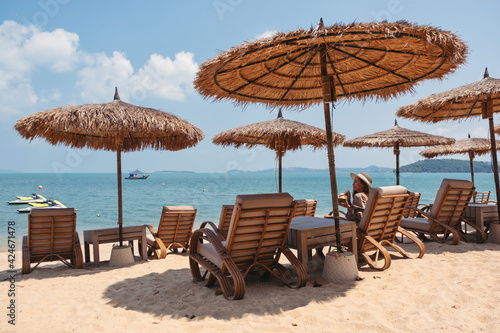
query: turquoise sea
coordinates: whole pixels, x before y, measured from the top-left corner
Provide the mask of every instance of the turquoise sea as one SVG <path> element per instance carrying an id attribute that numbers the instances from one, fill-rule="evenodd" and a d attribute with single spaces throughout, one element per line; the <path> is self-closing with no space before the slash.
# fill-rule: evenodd
<path id="1" fill-rule="evenodd" d="M 198 209 L 194 228 L 208 220 L 218 223 L 221 205 L 234 203 L 235 195 L 242 194 L 278 192 L 278 177 L 276 172 L 236 172 L 232 173 L 152 173 L 146 180 L 125 180 L 123 174 L 123 226 L 131 225 L 152 224 L 156 229 L 163 205 L 191 205 Z M 8 221 L 14 221 L 17 247 L 21 247 L 22 236 L 27 234 L 27 214 L 21 214 L 16 211 L 24 205 L 10 205 L 6 202 L 14 200 L 18 196 L 28 196 L 32 193 L 40 194 L 47 198 L 58 200 L 67 206 L 77 208 L 77 230 L 82 238 L 84 230 L 117 227 L 117 177 L 114 173 L 64 174 L 47 173 L 41 174 L 11 173 L 0 173 L 0 215 L 3 228 L 0 232 L 0 250 L 6 248 L 8 231 Z M 291 173 L 283 172 L 283 191 L 288 192 L 296 199 L 318 199 L 317 215 L 322 216 L 331 211 L 331 199 L 328 172 L 313 172 Z M 404 173 L 400 175 L 400 184 L 411 190 L 422 192 L 421 203 L 432 203 L 442 178 L 470 179 L 469 173 L 426 173 L 410 174 Z M 493 174 L 475 174 L 475 183 L 478 191 L 491 191 L 492 195 L 490 199 L 496 201 Z M 373 186 L 386 186 L 395 184 L 395 173 L 372 173 Z M 349 173 L 336 173 L 339 192 L 352 188 L 352 180 Z"/>

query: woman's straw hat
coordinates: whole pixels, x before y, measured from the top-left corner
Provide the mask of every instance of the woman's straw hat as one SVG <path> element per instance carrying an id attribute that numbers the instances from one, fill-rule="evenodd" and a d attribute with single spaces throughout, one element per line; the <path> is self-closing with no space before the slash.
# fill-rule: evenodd
<path id="1" fill-rule="evenodd" d="M 358 174 L 350 173 L 350 174 L 353 180 L 357 177 L 366 184 L 370 187 L 372 183 L 372 178 L 367 174 L 368 173 L 362 172 Z"/>

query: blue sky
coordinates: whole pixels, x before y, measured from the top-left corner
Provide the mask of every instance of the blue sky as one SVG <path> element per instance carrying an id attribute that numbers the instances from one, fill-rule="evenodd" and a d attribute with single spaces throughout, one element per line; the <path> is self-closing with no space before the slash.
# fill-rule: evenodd
<path id="1" fill-rule="evenodd" d="M 148 150 L 122 154 L 123 171 L 139 169 L 149 172 L 161 170 L 186 170 L 200 172 L 224 172 L 231 169 L 258 170 L 276 167 L 275 153 L 266 149 L 238 149 L 215 146 L 210 142 L 213 136 L 228 129 L 275 118 L 276 114 L 261 106 L 235 107 L 231 102 L 213 102 L 205 100 L 193 89 L 192 82 L 199 66 L 222 51 L 276 31 L 287 31 L 315 26 L 322 17 L 326 25 L 340 23 L 405 20 L 422 25 L 426 24 L 455 33 L 469 46 L 468 63 L 442 81 L 428 80 L 417 86 L 415 92 L 387 102 L 337 102 L 332 129 L 349 139 L 393 128 L 397 108 L 414 102 L 421 98 L 480 80 L 487 66 L 491 77 L 500 78 L 499 42 L 500 25 L 497 18 L 500 7 L 497 1 L 480 1 L 481 5 L 467 1 L 390 0 L 386 1 L 268 1 L 253 0 L 169 1 L 110 1 L 41 0 L 36 1 L 1 1 L 0 6 L 0 132 L 1 151 L 0 169 L 27 172 L 116 172 L 116 155 L 111 152 L 71 149 L 64 146 L 53 146 L 42 140 L 30 142 L 22 138 L 12 127 L 18 119 L 39 111 L 70 104 L 104 103 L 112 100 L 116 85 L 123 101 L 172 113 L 201 128 L 207 137 L 195 147 L 177 152 Z M 488 124 L 484 119 L 476 118 L 461 122 L 448 122 L 431 125 L 398 118 L 399 125 L 409 129 L 461 139 L 466 138 L 468 133 L 473 137 L 488 137 Z M 391 149 L 368 149 L 336 148 L 336 167 L 363 167 L 371 165 L 394 167 L 395 159 Z M 297 152 L 287 152 L 283 161 L 283 167 L 328 168 L 326 150 L 313 151 L 305 147 Z M 299 112 L 285 111 L 285 118 L 324 128 L 322 105 Z M 423 159 L 418 154 L 423 148 L 401 148 L 400 164 L 404 165 Z M 468 159 L 464 154 L 452 158 Z M 490 161 L 488 156 L 475 159 Z"/>

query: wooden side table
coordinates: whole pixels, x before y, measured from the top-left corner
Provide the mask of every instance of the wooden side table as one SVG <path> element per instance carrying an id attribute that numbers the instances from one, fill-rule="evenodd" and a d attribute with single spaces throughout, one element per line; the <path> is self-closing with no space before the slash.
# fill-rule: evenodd
<path id="1" fill-rule="evenodd" d="M 308 251 L 317 248 L 336 244 L 335 225 L 334 219 L 306 216 L 302 217 L 297 217 L 292 219 L 287 237 L 286 244 L 289 248 L 297 249 L 299 259 L 307 270 L 308 260 Z M 349 243 L 349 249 L 354 255 L 357 263 L 357 246 L 356 223 L 352 221 L 341 220 L 340 226 L 341 242 L 345 243 Z"/>
<path id="2" fill-rule="evenodd" d="M 498 221 L 498 210 L 497 205 L 493 204 L 470 203 L 467 208 L 464 217 L 474 223 L 484 231 L 486 226 L 488 226 L 492 222 Z"/>
<path id="3" fill-rule="evenodd" d="M 93 246 L 94 267 L 99 266 L 99 244 L 119 242 L 119 228 L 110 228 L 108 229 L 86 230 L 84 234 L 85 262 L 90 262 L 90 244 L 94 245 Z M 139 241 L 140 253 L 142 253 L 143 260 L 148 261 L 147 252 L 146 225 L 134 226 L 122 227 L 123 235 L 123 241 L 133 242 L 135 240 Z"/>

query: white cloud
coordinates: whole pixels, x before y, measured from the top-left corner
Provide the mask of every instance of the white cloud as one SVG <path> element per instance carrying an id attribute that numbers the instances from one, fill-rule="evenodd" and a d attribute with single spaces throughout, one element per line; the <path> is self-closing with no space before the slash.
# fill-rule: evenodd
<path id="1" fill-rule="evenodd" d="M 470 131 L 470 134 L 472 138 L 487 138 L 489 139 L 490 137 L 488 128 L 484 127 L 476 127 Z"/>
<path id="2" fill-rule="evenodd" d="M 0 114 L 2 115 L 1 119 L 6 119 L 9 117 L 20 113 L 20 110 L 31 107 L 36 103 L 38 99 L 35 92 L 34 92 L 30 82 L 25 76 L 10 72 L 10 73 L 0 68 Z"/>
<path id="3" fill-rule="evenodd" d="M 38 66 L 42 66 L 47 67 L 54 71 L 59 72 L 67 71 L 72 69 L 78 59 L 76 52 L 78 47 L 79 39 L 77 34 L 67 32 L 61 29 L 57 29 L 51 32 L 44 32 L 35 26 L 25 26 L 12 21 L 4 21 L 0 26 L 0 48 L 2 51 L 0 54 L 0 69 L 8 70 L 23 73 L 28 73 L 34 70 Z"/>
<path id="4" fill-rule="evenodd" d="M 58 73 L 71 70 L 75 65 L 78 58 L 76 54 L 78 46 L 78 35 L 58 28 L 52 32 L 43 32 L 35 26 L 25 26 L 12 21 L 4 21 L 0 26 L 0 73 L 0 113 L 4 118 L 22 113 L 22 110 L 32 107 L 38 102 L 51 100 L 58 97 L 58 92 L 54 90 L 37 92 L 32 88 L 32 74 L 40 68 L 45 68 Z"/>
<path id="5" fill-rule="evenodd" d="M 152 54 L 146 63 L 136 71 L 124 53 L 116 51 L 109 56 L 104 53 L 88 53 L 79 48 L 79 36 L 75 33 L 68 32 L 63 29 L 56 29 L 52 31 L 42 31 L 41 27 L 23 25 L 13 21 L 5 21 L 0 24 L 0 85 L 0 115 L 12 116 L 24 113 L 38 103 L 38 109 L 49 102 L 57 101 L 63 98 L 57 83 L 45 76 L 47 84 L 38 91 L 33 88 L 33 81 L 36 75 L 49 75 L 53 78 L 62 73 L 67 73 L 60 82 L 68 82 L 68 75 L 76 75 L 75 85 L 81 89 L 80 98 L 86 103 L 108 102 L 113 95 L 114 87 L 118 87 L 122 99 L 134 104 L 145 98 L 157 98 L 178 101 L 183 101 L 193 89 L 192 83 L 198 67 L 191 52 L 178 52 L 173 59 L 157 54 Z M 67 105 L 68 99 L 60 104 Z M 71 101 L 79 104 L 83 101 Z"/>
<path id="6" fill-rule="evenodd" d="M 132 93 L 142 92 L 154 97 L 182 101 L 186 98 L 186 93 L 194 89 L 192 84 L 195 75 L 198 69 L 198 65 L 193 60 L 193 54 L 188 52 L 180 52 L 175 55 L 175 60 L 157 54 L 153 54 L 148 61 L 130 80 Z"/>
<path id="7" fill-rule="evenodd" d="M 184 100 L 188 92 L 192 90 L 192 83 L 198 66 L 193 60 L 193 54 L 188 52 L 180 52 L 176 54 L 174 60 L 157 54 L 152 54 L 145 65 L 135 72 L 130 62 L 123 53 L 114 52 L 112 57 L 108 57 L 103 54 L 85 55 L 86 67 L 79 71 L 79 80 L 77 84 L 82 87 L 81 97 L 87 101 L 92 102 L 109 100 L 115 86 L 118 88 L 121 99 L 131 102 L 138 102 L 145 98 L 157 98 L 180 101 Z"/>
<path id="8" fill-rule="evenodd" d="M 72 70 L 78 60 L 77 50 L 79 42 L 79 37 L 77 34 L 67 32 L 62 29 L 57 29 L 51 32 L 36 32 L 31 38 L 27 40 L 24 46 L 24 53 L 27 60 L 36 65 L 49 67 L 53 71 L 58 73 Z"/>
<path id="9" fill-rule="evenodd" d="M 119 89 L 127 84 L 125 83 L 133 73 L 133 68 L 129 60 L 125 58 L 124 53 L 114 51 L 112 57 L 107 57 L 104 53 L 94 54 L 89 54 L 85 55 L 84 60 L 85 64 L 83 69 L 78 72 L 79 79 L 76 85 L 82 88 L 80 95 L 83 100 L 93 103 L 110 101 L 113 95 L 114 87 L 117 86 L 122 94 L 123 89 Z"/>

